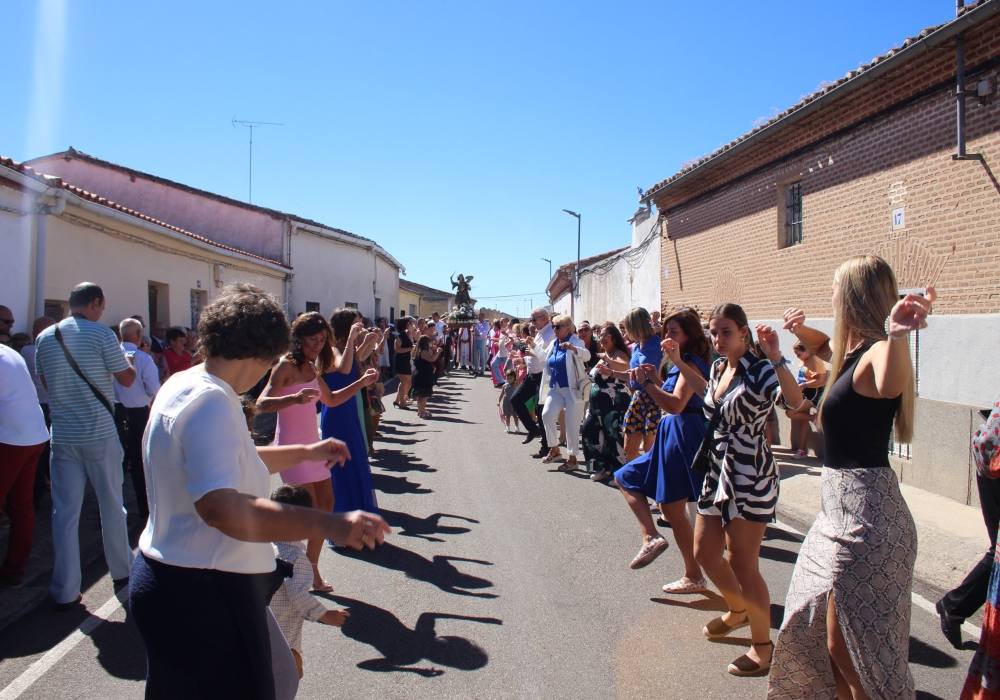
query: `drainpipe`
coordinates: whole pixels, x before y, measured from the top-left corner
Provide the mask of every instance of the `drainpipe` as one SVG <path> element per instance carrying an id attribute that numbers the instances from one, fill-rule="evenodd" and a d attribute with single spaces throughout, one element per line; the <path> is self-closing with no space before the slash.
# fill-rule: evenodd
<path id="1" fill-rule="evenodd" d="M 65 191 L 60 189 L 54 192 L 52 204 L 40 204 L 34 208 L 32 219 L 34 231 L 35 252 L 34 267 L 34 318 L 43 317 L 45 309 L 45 273 L 47 253 L 47 220 L 49 215 L 60 216 L 65 211 L 66 197 Z"/>
<path id="2" fill-rule="evenodd" d="M 959 34 L 956 38 L 956 127 L 957 149 L 955 158 L 962 159 L 966 157 L 966 145 L 965 132 L 966 110 L 965 100 L 966 96 L 965 87 L 965 61 L 964 38 L 963 34 Z M 964 6 L 964 0 L 956 0 L 956 16 L 961 13 Z"/>

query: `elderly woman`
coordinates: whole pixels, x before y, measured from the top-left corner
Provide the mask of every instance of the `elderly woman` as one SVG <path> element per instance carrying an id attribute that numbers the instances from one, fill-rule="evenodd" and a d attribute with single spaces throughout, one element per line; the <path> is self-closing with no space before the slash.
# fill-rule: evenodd
<path id="1" fill-rule="evenodd" d="M 565 315 L 558 315 L 552 321 L 555 337 L 542 352 L 544 362 L 539 401 L 543 403 L 542 420 L 550 448 L 548 454 L 542 461 L 547 464 L 560 459 L 558 418 L 561 411 L 565 411 L 566 443 L 569 457 L 559 468 L 560 471 L 573 471 L 578 465 L 579 432 L 583 414 L 584 398 L 581 384 L 587 375 L 583 365 L 590 359 L 590 352 L 576 333 L 572 319 Z"/>
<path id="2" fill-rule="evenodd" d="M 343 443 L 332 439 L 301 445 L 256 448 L 249 435 L 239 396 L 254 386 L 289 345 L 289 327 L 279 304 L 260 288 L 237 284 L 204 309 L 198 329 L 206 362 L 176 376 L 156 395 L 143 446 L 151 514 L 139 541 L 140 552 L 131 571 L 130 606 L 147 651 L 147 698 L 276 698 L 269 634 L 275 627 L 266 606 L 274 584 L 275 562 L 271 542 L 323 537 L 357 549 L 380 544 L 389 528 L 380 517 L 362 512 L 336 514 L 269 501 L 270 475 L 310 460 L 341 464 L 349 456 Z"/>

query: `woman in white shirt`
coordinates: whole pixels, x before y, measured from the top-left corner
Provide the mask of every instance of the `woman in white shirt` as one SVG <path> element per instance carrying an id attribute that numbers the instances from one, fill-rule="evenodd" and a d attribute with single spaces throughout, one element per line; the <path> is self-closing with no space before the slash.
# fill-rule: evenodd
<path id="1" fill-rule="evenodd" d="M 324 537 L 356 549 L 377 546 L 389 529 L 380 517 L 362 512 L 334 514 L 269 501 L 270 475 L 310 459 L 342 464 L 349 455 L 343 443 L 330 439 L 311 444 L 255 448 L 248 432 L 239 396 L 253 387 L 289 344 L 289 326 L 279 304 L 260 288 L 242 284 L 229 288 L 203 311 L 198 330 L 206 362 L 174 377 L 161 389 L 153 404 L 143 446 L 150 516 L 141 538 L 130 581 L 130 607 L 147 649 L 147 698 L 275 698 L 266 606 L 275 582 L 272 542 Z"/>
<path id="2" fill-rule="evenodd" d="M 556 336 L 544 351 L 544 365 L 539 400 L 543 404 L 542 419 L 549 447 L 549 454 L 541 461 L 548 463 L 560 459 L 558 418 L 561 411 L 565 411 L 566 444 L 569 457 L 559 468 L 560 471 L 573 471 L 578 465 L 579 432 L 583 416 L 584 398 L 581 381 L 587 377 L 584 365 L 590 358 L 590 352 L 575 332 L 575 326 L 570 316 L 558 315 L 551 321 Z"/>

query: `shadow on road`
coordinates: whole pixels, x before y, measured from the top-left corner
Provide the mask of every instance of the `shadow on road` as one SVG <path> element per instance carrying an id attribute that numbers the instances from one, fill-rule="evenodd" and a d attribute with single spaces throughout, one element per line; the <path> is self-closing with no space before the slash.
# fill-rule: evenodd
<path id="1" fill-rule="evenodd" d="M 436 534 L 462 534 L 470 532 L 470 528 L 458 526 L 440 524 L 441 518 L 450 518 L 478 525 L 478 520 L 446 513 L 436 513 L 422 518 L 406 513 L 388 510 L 383 508 L 379 511 L 394 530 L 394 534 L 423 539 L 433 542 L 444 542 L 445 540 L 430 536 Z"/>
<path id="2" fill-rule="evenodd" d="M 776 547 L 766 545 L 762 545 L 760 549 L 760 557 L 769 560 L 793 564 L 796 562 L 798 555 L 797 551 L 792 551 Z"/>
<path id="3" fill-rule="evenodd" d="M 474 589 L 492 588 L 493 584 L 487 579 L 460 572 L 451 562 L 465 562 L 487 566 L 493 566 L 492 562 L 467 558 L 437 555 L 429 559 L 417 553 L 386 542 L 373 551 L 359 552 L 342 548 L 334 550 L 340 555 L 362 560 L 381 567 L 403 572 L 410 578 L 430 583 L 446 593 L 483 598 L 497 598 L 496 594 L 481 592 L 474 592 Z"/>
<path id="4" fill-rule="evenodd" d="M 419 483 L 409 481 L 407 477 L 396 477 L 383 474 L 373 474 L 372 477 L 374 489 L 389 494 L 401 495 L 402 494 L 426 494 L 433 493 L 432 489 L 422 487 Z"/>
<path id="5" fill-rule="evenodd" d="M 435 628 L 438 620 L 453 620 L 498 625 L 502 625 L 502 619 L 430 612 L 421 613 L 412 631 L 390 611 L 350 598 L 325 594 L 323 596 L 349 609 L 350 615 L 341 630 L 347 637 L 374 647 L 382 657 L 361 662 L 357 666 L 361 669 L 378 672 L 405 672 L 427 677 L 441 676 L 446 671 L 432 666 L 428 668 L 413 666 L 423 661 L 465 671 L 480 669 L 488 664 L 489 657 L 483 648 L 467 638 L 447 635 L 439 637 Z"/>
<path id="6" fill-rule="evenodd" d="M 703 611 L 711 611 L 726 612 L 728 608 L 723 597 L 713 592 L 707 592 L 700 597 L 690 596 L 685 598 L 675 597 L 654 597 L 649 599 L 653 602 L 670 606 L 681 607 Z"/>
<path id="7" fill-rule="evenodd" d="M 910 638 L 908 659 L 910 663 L 917 664 L 929 667 L 942 669 L 956 667 L 959 663 L 953 656 L 918 639 L 911 636 Z"/>
<path id="8" fill-rule="evenodd" d="M 416 471 L 424 473 L 435 473 L 436 469 L 420 462 L 414 457 L 396 449 L 379 448 L 370 458 L 370 465 L 385 471 L 398 472 L 405 472 Z"/>

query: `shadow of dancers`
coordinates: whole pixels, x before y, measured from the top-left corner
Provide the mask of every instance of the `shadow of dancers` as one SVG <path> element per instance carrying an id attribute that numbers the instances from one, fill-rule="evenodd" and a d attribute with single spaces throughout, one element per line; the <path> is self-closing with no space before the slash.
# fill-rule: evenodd
<path id="1" fill-rule="evenodd" d="M 407 477 L 395 477 L 383 474 L 372 474 L 372 480 L 374 489 L 383 493 L 396 495 L 409 494 L 426 494 L 433 493 L 432 489 L 422 487 L 421 484 L 409 481 Z"/>
<path id="2" fill-rule="evenodd" d="M 423 518 L 417 517 L 407 513 L 393 511 L 382 508 L 380 512 L 394 530 L 394 534 L 422 539 L 433 542 L 444 542 L 444 540 L 430 535 L 437 534 L 463 534 L 471 531 L 467 527 L 444 525 L 440 524 L 440 518 L 451 518 L 473 524 L 478 524 L 479 520 L 446 513 L 435 513 Z"/>
<path id="3" fill-rule="evenodd" d="M 492 567 L 492 562 L 481 560 L 441 555 L 435 555 L 431 560 L 411 550 L 402 548 L 390 543 L 383 543 L 375 549 L 362 552 L 344 548 L 338 548 L 334 551 L 341 555 L 357 559 L 389 569 L 403 572 L 410 578 L 430 583 L 445 592 L 460 595 L 483 598 L 497 598 L 496 594 L 475 591 L 475 589 L 491 588 L 493 584 L 487 579 L 460 572 L 451 562 L 466 562 Z"/>
<path id="4" fill-rule="evenodd" d="M 382 658 L 370 659 L 357 664 L 358 668 L 378 672 L 409 672 L 425 677 L 441 676 L 445 671 L 436 667 L 422 668 L 413 665 L 425 660 L 430 663 L 461 670 L 476 670 L 487 665 L 489 658 L 485 650 L 474 642 L 463 637 L 446 635 L 439 637 L 435 629 L 437 620 L 457 620 L 485 624 L 502 625 L 501 619 L 432 612 L 421 613 L 413 629 L 409 629 L 396 615 L 379 607 L 346 597 L 327 595 L 323 596 L 347 608 L 351 614 L 341 629 L 344 635 L 375 648 Z"/>

